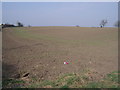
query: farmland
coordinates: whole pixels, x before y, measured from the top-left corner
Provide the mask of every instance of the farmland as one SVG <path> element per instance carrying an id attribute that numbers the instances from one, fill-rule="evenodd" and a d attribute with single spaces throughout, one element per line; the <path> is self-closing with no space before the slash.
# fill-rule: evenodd
<path id="1" fill-rule="evenodd" d="M 85 82 L 90 81 L 97 82 L 101 80 L 106 77 L 106 75 L 113 72 L 118 70 L 118 29 L 116 28 L 112 28 L 104 27 L 106 28 L 88 27 L 72 27 L 54 26 L 48 27 L 22 27 L 4 28 L 2 32 L 2 37 L 3 39 L 2 44 L 3 72 L 3 79 L 23 80 L 23 82 L 28 82 L 23 85 L 23 87 L 29 86 L 32 87 L 32 85 L 30 84 L 36 83 L 36 86 L 34 84 L 34 87 L 48 87 L 48 88 L 55 87 L 79 87 L 83 84 L 88 84 Z M 89 78 L 85 81 L 81 79 L 81 82 L 77 81 L 77 84 L 70 84 L 72 81 L 73 83 L 75 78 L 76 80 L 80 79 L 81 76 Z M 64 64 L 64 61 L 68 62 L 70 64 Z M 7 84 L 7 85 L 3 87 L 12 87 Z M 56 82 L 53 83 L 49 82 L 52 80 Z M 67 79 L 71 77 L 74 79 Z M 68 80 L 67 84 L 64 82 Z M 47 85 L 45 81 L 49 81 L 47 83 Z M 38 84 L 40 82 L 43 84 Z M 114 83 L 110 82 L 112 86 L 112 84 Z M 54 83 L 58 83 L 57 85 Z"/>

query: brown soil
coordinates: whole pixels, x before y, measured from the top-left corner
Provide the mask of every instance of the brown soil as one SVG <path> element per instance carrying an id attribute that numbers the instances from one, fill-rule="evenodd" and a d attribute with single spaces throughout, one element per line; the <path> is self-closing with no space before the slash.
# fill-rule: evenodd
<path id="1" fill-rule="evenodd" d="M 118 67 L 118 30 L 115 28 L 96 28 L 74 27 L 25 27 L 23 28 L 7 28 L 3 29 L 3 34 L 2 32 L 3 38 L 3 57 L 3 78 L 15 78 L 16 73 L 17 74 L 24 75 L 25 73 L 29 73 L 29 77 L 37 77 L 39 81 L 40 80 L 48 80 L 55 79 L 60 75 L 67 73 L 79 73 L 84 70 L 87 69 L 92 70 L 98 73 L 97 77 L 99 80 L 101 75 L 102 76 L 108 73 L 113 71 L 117 71 Z M 62 63 L 66 60 L 69 64 L 66 65 Z"/>

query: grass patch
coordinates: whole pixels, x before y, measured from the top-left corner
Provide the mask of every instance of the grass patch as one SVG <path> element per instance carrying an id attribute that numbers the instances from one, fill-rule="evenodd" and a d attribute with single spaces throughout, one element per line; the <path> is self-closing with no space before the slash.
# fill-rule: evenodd
<path id="1" fill-rule="evenodd" d="M 13 85 L 17 85 L 15 84 L 20 85 L 25 84 L 24 87 L 27 88 L 62 88 L 60 89 L 68 88 L 66 89 L 73 88 L 119 88 L 118 85 L 119 85 L 118 82 L 118 72 L 113 72 L 106 75 L 106 77 L 98 81 L 91 81 L 89 78 L 89 74 L 87 77 L 86 73 L 91 72 L 87 70 L 88 71 L 84 71 L 80 73 L 82 74 L 74 74 L 76 73 L 69 74 L 65 74 L 60 76 L 55 80 L 49 80 L 37 81 L 37 78 L 36 80 L 34 76 L 34 79 L 30 78 L 34 81 L 32 82 L 28 82 L 30 83 L 26 85 L 28 86 L 25 86 L 27 82 L 26 80 L 26 82 L 21 80 L 16 80 L 8 79 L 3 81 L 3 87 L 7 87 L 8 85 L 8 87 Z"/>
<path id="2" fill-rule="evenodd" d="M 99 82 L 92 82 L 84 86 L 81 87 L 83 88 L 104 88 L 104 84 Z"/>
<path id="3" fill-rule="evenodd" d="M 7 80 L 3 80 L 2 85 L 4 87 L 8 87 L 6 86 L 10 87 L 8 86 L 13 86 L 17 84 L 19 86 L 21 86 L 21 84 L 25 84 L 25 81 L 21 80 L 9 79 L 5 79 Z"/>
<path id="4" fill-rule="evenodd" d="M 69 86 L 67 85 L 65 85 L 60 88 L 69 88 Z"/>
<path id="5" fill-rule="evenodd" d="M 119 86 L 118 82 L 119 74 L 117 73 L 120 73 L 116 71 L 108 74 L 107 74 L 105 78 L 104 78 L 100 81 L 96 82 L 92 82 L 87 84 L 81 87 L 86 88 L 120 88 L 117 86 Z"/>
<path id="6" fill-rule="evenodd" d="M 111 72 L 113 73 L 108 74 L 106 79 L 107 79 L 116 83 L 118 83 L 118 78 L 120 77 L 119 72 Z"/>
<path id="7" fill-rule="evenodd" d="M 47 80 L 45 80 L 45 82 L 44 80 L 42 84 L 41 82 L 41 86 L 45 86 L 49 85 L 53 87 L 55 87 L 55 82 Z"/>

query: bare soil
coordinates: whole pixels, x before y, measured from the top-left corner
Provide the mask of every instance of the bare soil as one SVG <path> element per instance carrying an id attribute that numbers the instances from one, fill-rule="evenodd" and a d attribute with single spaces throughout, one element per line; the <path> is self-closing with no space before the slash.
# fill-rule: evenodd
<path id="1" fill-rule="evenodd" d="M 96 80 L 100 79 L 105 75 L 110 72 L 119 70 L 118 69 L 118 32 L 117 28 L 100 28 L 88 27 L 90 28 L 84 27 L 24 27 L 22 28 L 17 27 L 13 28 L 7 28 L 3 29 L 2 38 L 3 39 L 2 43 L 3 49 L 2 47 L 3 56 L 2 54 L 3 62 L 3 78 L 17 78 L 16 74 L 17 75 L 20 74 L 18 78 L 23 76 L 25 73 L 29 73 L 29 77 L 37 77 L 38 80 L 53 80 L 57 78 L 60 75 L 67 73 L 79 73 L 84 70 L 87 69 L 97 72 L 97 76 L 94 76 Z M 69 64 L 65 65 L 63 61 L 67 61 Z"/>

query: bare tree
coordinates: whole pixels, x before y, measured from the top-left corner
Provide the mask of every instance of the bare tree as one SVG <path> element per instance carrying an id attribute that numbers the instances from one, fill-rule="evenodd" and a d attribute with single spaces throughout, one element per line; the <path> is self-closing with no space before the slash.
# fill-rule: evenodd
<path id="1" fill-rule="evenodd" d="M 23 24 L 21 22 L 17 22 L 17 26 L 19 27 L 23 27 Z"/>
<path id="2" fill-rule="evenodd" d="M 116 27 L 120 27 L 120 21 L 118 21 L 113 25 Z"/>
<path id="3" fill-rule="evenodd" d="M 100 26 L 101 28 L 105 26 L 108 22 L 107 20 L 102 20 L 100 24 Z"/>

